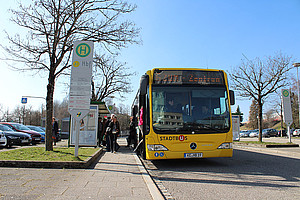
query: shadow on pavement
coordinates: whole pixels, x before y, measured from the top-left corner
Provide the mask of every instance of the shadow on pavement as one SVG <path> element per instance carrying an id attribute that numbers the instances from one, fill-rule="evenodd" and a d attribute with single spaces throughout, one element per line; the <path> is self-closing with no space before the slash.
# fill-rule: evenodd
<path id="1" fill-rule="evenodd" d="M 157 169 L 157 173 L 156 170 L 151 170 L 151 175 L 162 181 L 181 182 L 191 182 L 217 184 L 243 185 L 252 186 L 259 186 L 274 187 L 278 188 L 283 187 L 300 187 L 299 181 L 300 179 L 300 171 L 298 166 L 300 166 L 300 159 L 289 158 L 280 156 L 269 155 L 261 153 L 252 152 L 241 150 L 234 150 L 234 156 L 231 158 L 215 158 L 175 160 L 170 160 L 150 161 Z M 195 174 L 194 178 L 189 177 L 185 178 L 173 176 L 171 175 L 175 173 L 181 174 L 186 172 L 190 174 Z M 202 176 L 204 174 L 212 174 L 220 177 L 215 180 Z M 235 176 L 237 178 L 227 178 L 225 177 Z M 258 177 L 257 181 L 254 177 Z"/>

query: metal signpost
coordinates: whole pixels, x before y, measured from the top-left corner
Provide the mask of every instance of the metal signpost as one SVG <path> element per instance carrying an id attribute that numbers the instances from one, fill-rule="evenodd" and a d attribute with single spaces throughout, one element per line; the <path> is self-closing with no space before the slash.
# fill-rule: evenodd
<path id="1" fill-rule="evenodd" d="M 286 89 L 282 89 L 281 92 L 281 96 L 283 108 L 283 116 L 285 124 L 288 126 L 287 134 L 289 138 L 289 142 L 291 143 L 291 139 L 290 126 L 291 125 L 293 121 L 292 114 L 291 103 L 290 94 L 290 90 Z"/>
<path id="2" fill-rule="evenodd" d="M 92 70 L 93 60 L 93 52 L 94 46 L 93 42 L 87 41 L 75 41 L 74 43 L 72 63 L 71 74 L 70 86 L 69 99 L 68 110 L 72 117 L 76 121 L 75 138 L 75 155 L 77 158 L 78 154 L 79 140 L 79 135 L 80 121 L 89 113 L 90 109 L 91 85 Z"/>

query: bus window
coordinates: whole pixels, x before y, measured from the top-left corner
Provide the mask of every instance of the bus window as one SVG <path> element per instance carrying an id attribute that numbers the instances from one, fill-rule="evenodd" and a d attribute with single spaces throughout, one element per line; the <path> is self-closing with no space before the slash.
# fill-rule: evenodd
<path id="1" fill-rule="evenodd" d="M 229 129 L 229 114 L 225 87 L 213 87 L 189 86 L 182 87 L 174 86 L 162 87 L 164 86 L 153 86 L 152 90 L 153 122 L 153 130 L 166 132 L 167 131 L 175 131 L 178 133 L 184 133 L 189 130 L 192 129 L 199 133 L 206 133 L 209 131 L 216 130 L 216 128 L 221 131 Z"/>

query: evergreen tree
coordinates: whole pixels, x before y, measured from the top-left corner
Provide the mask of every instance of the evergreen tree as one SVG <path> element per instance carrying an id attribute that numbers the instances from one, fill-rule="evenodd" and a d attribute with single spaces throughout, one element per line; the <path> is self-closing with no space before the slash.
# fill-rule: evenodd
<path id="1" fill-rule="evenodd" d="M 240 124 L 243 120 L 243 114 L 240 110 L 240 109 L 239 105 L 238 105 L 235 113 L 231 113 L 234 115 L 239 115 L 240 120 Z"/>
<path id="2" fill-rule="evenodd" d="M 299 128 L 299 112 L 298 99 L 297 94 L 296 94 L 293 92 L 291 92 L 291 104 L 292 110 L 293 124 L 290 126 L 294 128 Z"/>
<path id="3" fill-rule="evenodd" d="M 258 129 L 258 105 L 256 101 L 254 100 L 253 99 L 250 107 L 249 116 L 249 125 L 248 123 L 249 128 L 254 129 Z"/>

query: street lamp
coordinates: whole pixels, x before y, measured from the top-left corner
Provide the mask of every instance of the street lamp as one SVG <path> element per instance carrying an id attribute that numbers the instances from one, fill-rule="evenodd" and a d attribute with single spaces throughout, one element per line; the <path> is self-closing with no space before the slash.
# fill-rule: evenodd
<path id="1" fill-rule="evenodd" d="M 300 96 L 299 93 L 300 95 L 299 90 L 299 85 L 298 70 L 299 66 L 300 68 L 300 63 L 293 63 L 293 66 L 297 68 L 297 85 L 298 99 L 299 114 L 299 129 L 300 127 Z"/>

